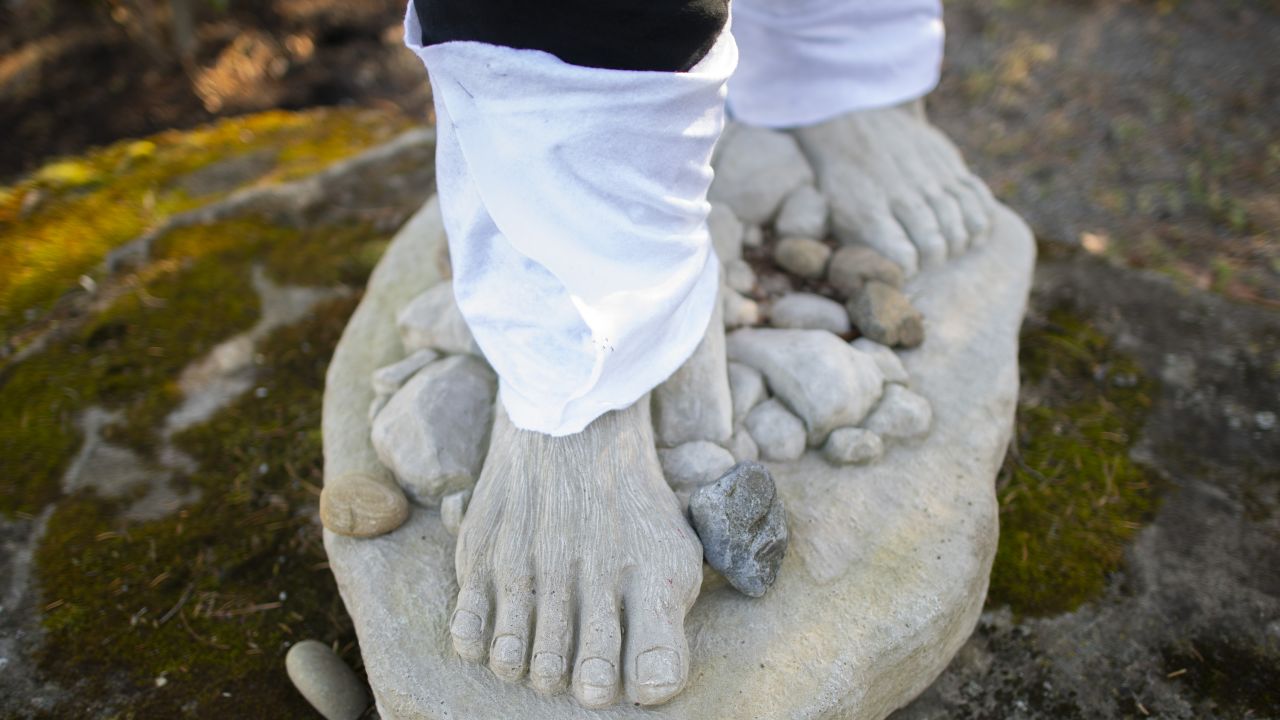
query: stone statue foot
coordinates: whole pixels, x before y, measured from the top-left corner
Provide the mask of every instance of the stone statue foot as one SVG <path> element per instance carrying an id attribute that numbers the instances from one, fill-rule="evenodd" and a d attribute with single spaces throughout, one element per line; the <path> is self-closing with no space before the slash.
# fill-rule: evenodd
<path id="1" fill-rule="evenodd" d="M 623 693 L 630 702 L 648 705 L 666 702 L 683 690 L 689 671 L 689 650 L 683 622 L 701 587 L 702 549 L 662 474 L 655 448 L 647 396 L 628 409 L 607 413 L 578 434 L 559 438 L 516 428 L 499 409 L 488 454 L 461 526 L 456 552 L 456 569 L 460 590 L 449 627 L 455 651 L 466 660 L 487 663 L 498 676 L 516 683 L 527 675 L 530 686 L 552 695 L 570 686 L 581 705 L 592 708 L 609 706 Z"/>
<path id="2" fill-rule="evenodd" d="M 989 234 L 995 202 L 987 186 L 968 170 L 958 150 L 941 131 L 927 121 L 919 102 L 896 107 L 849 113 L 827 122 L 791 131 L 816 173 L 818 185 L 830 204 L 832 232 L 843 242 L 865 244 L 898 263 L 909 277 L 920 269 L 933 267 L 979 243 Z"/>

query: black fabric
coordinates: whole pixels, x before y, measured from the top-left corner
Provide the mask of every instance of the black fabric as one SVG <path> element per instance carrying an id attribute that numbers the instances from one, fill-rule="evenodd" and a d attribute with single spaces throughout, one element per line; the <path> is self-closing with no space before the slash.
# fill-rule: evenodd
<path id="1" fill-rule="evenodd" d="M 728 0 L 413 0 L 422 26 L 424 46 L 462 40 L 549 52 L 567 63 L 591 67 L 637 70 L 686 71 L 692 67 L 710 50 L 728 18 Z"/>

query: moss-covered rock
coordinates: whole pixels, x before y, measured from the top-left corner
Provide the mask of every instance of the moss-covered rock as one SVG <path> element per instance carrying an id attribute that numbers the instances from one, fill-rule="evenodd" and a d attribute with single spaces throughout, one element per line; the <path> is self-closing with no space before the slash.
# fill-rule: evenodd
<path id="1" fill-rule="evenodd" d="M 302 717 L 308 710 L 284 676 L 283 654 L 291 642 L 309 637 L 339 643 L 347 656 L 354 655 L 354 640 L 326 563 L 313 508 L 322 481 L 319 421 L 324 373 L 329 357 L 356 300 L 346 299 L 324 305 L 308 320 L 280 331 L 259 349 L 262 357 L 256 383 L 263 391 L 246 394 L 205 423 L 180 433 L 173 442 L 197 461 L 199 468 L 179 482 L 200 492 L 200 500 L 165 519 L 129 524 L 117 518 L 118 505 L 85 493 L 58 503 L 35 559 L 44 600 L 46 637 L 39 670 L 89 702 L 106 684 L 125 687 L 135 717 L 257 717 L 264 706 L 280 717 Z"/>
<path id="2" fill-rule="evenodd" d="M 171 215 L 208 204 L 237 189 L 298 179 L 391 138 L 408 127 L 408 118 L 383 112 L 351 109 L 329 109 L 300 113 L 272 112 L 232 119 L 192 131 L 169 131 L 143 140 L 123 141 L 80 157 L 54 161 L 9 187 L 0 187 L 0 310 L 0 343 L 10 336 L 62 294 L 75 287 L 79 277 L 92 271 L 110 250 L 138 236 Z"/>
<path id="3" fill-rule="evenodd" d="M 1153 512 L 1156 496 L 1152 475 L 1129 456 L 1151 404 L 1152 384 L 1133 361 L 1116 351 L 1106 338 L 1083 319 L 1064 309 L 1050 313 L 1044 322 L 1030 321 L 1022 339 L 1023 398 L 1019 408 L 1016 443 L 1001 473 L 998 488 L 1001 534 L 987 601 L 993 605 L 1008 605 L 1019 615 L 1045 615 L 1069 611 L 1103 592 L 1109 575 L 1121 567 L 1125 545 Z"/>

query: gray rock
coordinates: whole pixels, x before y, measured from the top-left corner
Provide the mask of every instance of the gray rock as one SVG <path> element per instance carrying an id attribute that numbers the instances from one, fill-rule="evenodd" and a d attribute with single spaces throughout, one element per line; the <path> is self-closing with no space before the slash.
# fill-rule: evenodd
<path id="1" fill-rule="evenodd" d="M 315 640 L 304 640 L 293 645 L 287 653 L 285 661 L 287 674 L 294 685 L 307 701 L 327 720 L 357 720 L 370 705 L 367 692 L 353 671 L 327 645 Z"/>
<path id="2" fill-rule="evenodd" d="M 400 389 L 414 374 L 440 357 L 438 353 L 433 350 L 423 348 L 413 352 L 403 359 L 393 364 L 380 368 L 373 373 L 371 380 L 375 393 L 380 396 L 390 396 Z"/>
<path id="3" fill-rule="evenodd" d="M 814 175 L 794 139 L 786 133 L 734 124 L 722 135 L 713 161 L 715 177 L 707 196 L 712 201 L 726 204 L 744 223 L 761 224 L 773 218 L 784 198 L 800 185 L 813 184 Z"/>
<path id="4" fill-rule="evenodd" d="M 866 463 L 879 458 L 883 452 L 883 442 L 876 433 L 860 428 L 838 428 L 831 433 L 822 449 L 823 455 L 832 463 L 841 465 Z"/>
<path id="5" fill-rule="evenodd" d="M 442 499 L 440 511 L 441 521 L 446 530 L 456 537 L 460 530 L 460 526 L 473 491 L 469 489 L 448 494 Z"/>
<path id="6" fill-rule="evenodd" d="M 839 303 L 818 295 L 807 293 L 792 293 L 782 297 L 774 303 L 770 311 L 770 322 L 774 327 L 794 329 L 825 330 L 834 334 L 842 335 L 850 332 L 851 326 L 847 311 Z"/>
<path id="7" fill-rule="evenodd" d="M 861 337 L 856 339 L 851 343 L 853 347 L 871 356 L 884 375 L 887 382 L 903 384 L 909 384 L 909 375 L 897 353 L 890 348 L 866 337 Z"/>
<path id="8" fill-rule="evenodd" d="M 775 223 L 775 229 L 778 234 L 784 236 L 792 235 L 805 237 L 820 238 L 826 236 L 829 208 L 825 198 L 813 185 L 802 185 L 787 196 L 782 205 Z"/>
<path id="9" fill-rule="evenodd" d="M 721 443 L 727 442 L 732 432 L 733 411 L 729 384 L 725 367 L 725 338 L 720 308 L 716 308 L 703 339 L 688 360 L 652 392 L 651 406 L 655 436 L 659 447 L 672 447 L 699 440 Z"/>
<path id="10" fill-rule="evenodd" d="M 808 279 L 816 279 L 822 277 L 832 252 L 828 246 L 814 239 L 803 237 L 785 237 L 778 242 L 774 249 L 773 256 L 778 265 L 789 272 Z"/>
<path id="11" fill-rule="evenodd" d="M 722 299 L 723 325 L 727 329 L 757 325 L 760 321 L 760 312 L 758 304 L 753 300 L 747 298 L 727 287 L 721 289 Z"/>
<path id="12" fill-rule="evenodd" d="M 438 284 L 410 301 L 397 315 L 397 327 L 406 353 L 413 353 L 421 349 L 431 349 L 447 354 L 470 354 L 482 356 L 458 308 L 453 293 L 451 280 Z"/>
<path id="13" fill-rule="evenodd" d="M 728 206 L 718 203 L 712 203 L 710 212 L 707 219 L 708 226 L 714 248 L 717 256 L 722 263 L 728 263 L 734 260 L 741 258 L 744 232 L 744 227 L 742 223 Z"/>
<path id="14" fill-rule="evenodd" d="M 827 269 L 827 281 L 845 298 L 851 298 L 860 291 L 867 282 L 875 280 L 900 289 L 904 280 L 903 273 L 900 267 L 872 249 L 861 245 L 846 245 L 835 251 Z"/>
<path id="15" fill-rule="evenodd" d="M 712 482 L 734 464 L 735 460 L 728 450 L 714 443 L 705 441 L 695 441 L 670 449 L 658 449 L 661 464 L 669 485 L 678 492 L 690 492 L 705 484 Z"/>
<path id="16" fill-rule="evenodd" d="M 913 307 L 905 295 L 893 287 L 877 281 L 871 281 L 845 304 L 853 323 L 865 337 L 887 346 L 917 347 L 924 341 L 924 326 L 922 314 Z"/>
<path id="17" fill-rule="evenodd" d="M 758 404 L 766 399 L 768 395 L 763 375 L 757 370 L 737 362 L 727 362 L 727 373 L 731 393 L 733 412 L 733 421 L 735 425 L 740 424 L 745 418 L 748 412 Z"/>
<path id="18" fill-rule="evenodd" d="M 421 505 L 435 506 L 445 494 L 470 488 L 477 478 L 487 449 L 489 432 L 492 425 L 496 375 L 475 356 L 459 355 L 440 360 L 421 370 L 400 389 L 374 420 L 371 435 L 373 446 L 381 462 L 392 471 L 407 495 Z"/>
<path id="19" fill-rule="evenodd" d="M 734 588 L 751 597 L 761 597 L 774 582 L 784 557 L 788 542 L 788 533 L 785 510 L 768 470 L 757 462 L 745 461 L 735 466 L 716 481 L 699 489 L 691 497 L 689 511 L 692 524 L 703 545 L 705 558 L 710 566 L 720 572 Z"/>
<path id="20" fill-rule="evenodd" d="M 888 386 L 882 399 L 865 423 L 865 428 L 887 439 L 906 439 L 915 438 L 927 434 L 932 422 L 932 407 L 927 399 L 900 385 L 893 384 Z"/>
<path id="21" fill-rule="evenodd" d="M 737 292 L 745 294 L 751 292 L 756 284 L 756 274 L 749 264 L 741 259 L 736 259 L 725 264 L 725 285 Z"/>
<path id="22" fill-rule="evenodd" d="M 750 247 L 754 248 L 759 247 L 763 244 L 763 230 L 758 224 L 746 225 L 742 239 L 744 247 Z"/>
<path id="23" fill-rule="evenodd" d="M 728 449 L 735 459 L 740 462 L 747 460 L 755 461 L 759 459 L 760 453 L 758 446 L 750 434 L 743 428 L 738 428 L 733 435 L 729 443 Z"/>
<path id="24" fill-rule="evenodd" d="M 828 433 L 838 427 L 857 426 L 880 398 L 885 378 L 872 358 L 827 331 L 754 328 L 735 331 L 729 335 L 726 346 L 729 359 L 757 369 L 766 377 L 770 390 L 800 416 L 808 430 L 810 445 L 820 445 Z M 757 435 L 756 439 L 764 452 L 764 444 Z"/>
<path id="25" fill-rule="evenodd" d="M 805 451 L 806 437 L 804 424 L 776 399 L 771 399 L 757 405 L 747 416 L 743 424 L 758 447 L 759 455 L 765 459 L 779 461 L 788 461 L 798 459 Z"/>

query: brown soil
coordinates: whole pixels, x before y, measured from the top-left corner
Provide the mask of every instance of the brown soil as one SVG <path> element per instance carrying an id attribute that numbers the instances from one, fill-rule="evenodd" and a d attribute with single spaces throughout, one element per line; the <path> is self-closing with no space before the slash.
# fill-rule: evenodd
<path id="1" fill-rule="evenodd" d="M 430 97 L 421 63 L 401 46 L 404 0 L 270 0 L 263 2 L 196 1 L 198 50 L 190 62 L 183 63 L 173 49 L 167 29 L 167 3 L 154 0 L 15 0 L 0 4 L 0 127 L 5 131 L 0 147 L 0 181 L 16 176 L 52 156 L 71 154 L 124 137 L 138 137 L 169 128 L 188 128 L 220 117 L 273 108 L 295 109 L 339 104 L 392 105 L 424 119 Z M 148 32 L 137 15 L 123 8 L 153 5 L 159 29 Z"/>

